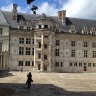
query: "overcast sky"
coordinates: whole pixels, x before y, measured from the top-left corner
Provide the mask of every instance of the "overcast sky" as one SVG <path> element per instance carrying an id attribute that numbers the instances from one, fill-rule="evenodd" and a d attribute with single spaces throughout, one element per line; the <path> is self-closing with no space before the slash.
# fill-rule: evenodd
<path id="1" fill-rule="evenodd" d="M 39 8 L 37 12 L 37 14 L 39 14 L 46 13 L 47 15 L 56 16 L 57 16 L 57 12 L 60 10 L 66 10 L 66 16 L 69 17 L 79 18 L 90 19 L 96 19 L 96 0 L 34 0 L 36 1 L 32 3 L 36 5 L 39 7 Z M 18 5 L 18 11 L 21 12 L 30 14 L 31 13 L 30 8 L 33 5 L 31 4 L 32 5 L 27 5 L 26 0 L 0 0 L 0 6 L 1 10 L 9 11 L 13 10 L 12 9 L 13 2 L 14 3 Z"/>

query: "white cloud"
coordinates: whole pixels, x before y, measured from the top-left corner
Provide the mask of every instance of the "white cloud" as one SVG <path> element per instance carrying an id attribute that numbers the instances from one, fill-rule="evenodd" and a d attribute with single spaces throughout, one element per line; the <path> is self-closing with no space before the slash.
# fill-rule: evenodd
<path id="1" fill-rule="evenodd" d="M 61 2 L 62 1 L 62 7 L 58 9 L 55 9 L 57 8 L 53 5 L 51 3 L 51 6 L 48 2 L 42 3 L 43 4 L 39 6 L 39 10 L 37 11 L 39 14 L 46 13 L 48 15 L 57 15 L 58 10 L 66 10 L 66 13 L 67 17 L 83 18 L 94 19 L 96 19 L 96 10 L 95 12 L 96 8 L 96 0 L 68 0 L 65 4 L 64 0 L 60 0 L 59 2 L 58 0 L 59 5 Z"/>
<path id="2" fill-rule="evenodd" d="M 71 17 L 84 18 L 96 19 L 96 10 L 95 12 L 96 8 L 96 0 L 68 0 L 68 1 L 65 5 L 64 4 L 62 9 L 65 9 L 67 12 L 67 16 Z"/>
<path id="3" fill-rule="evenodd" d="M 39 14 L 46 13 L 48 15 L 52 15 L 53 16 L 57 15 L 57 13 L 58 9 L 54 8 L 54 4 L 53 6 L 50 6 L 48 2 L 44 2 L 43 4 L 39 6 L 37 13 Z"/>
<path id="4" fill-rule="evenodd" d="M 44 2 L 40 5 L 38 7 L 37 14 L 39 14 L 46 13 L 47 15 L 56 16 L 58 11 L 61 10 L 66 10 L 66 13 L 67 17 L 83 18 L 90 19 L 96 19 L 96 10 L 95 12 L 96 8 L 96 0 L 67 0 L 67 2 L 64 1 L 66 0 L 55 0 L 55 2 L 58 2 L 59 7 L 61 3 L 61 9 L 60 6 L 58 10 L 56 7 L 57 4 L 53 3 L 55 4 L 49 4 L 48 2 Z M 33 13 L 30 11 L 30 7 L 20 8 L 22 7 L 18 6 L 18 11 L 24 13 Z M 12 1 L 10 4 L 6 6 L 2 6 L 1 9 L 2 10 L 8 11 L 12 11 L 13 6 Z"/>

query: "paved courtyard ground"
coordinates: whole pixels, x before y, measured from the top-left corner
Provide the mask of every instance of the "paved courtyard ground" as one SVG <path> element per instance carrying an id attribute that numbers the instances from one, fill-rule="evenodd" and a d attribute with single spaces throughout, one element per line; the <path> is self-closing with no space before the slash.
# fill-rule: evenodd
<path id="1" fill-rule="evenodd" d="M 1 96 L 96 96 L 96 73 L 32 73 L 34 82 L 33 81 L 32 86 L 29 90 L 27 87 L 25 83 L 26 83 L 27 77 L 26 78 L 27 72 L 11 72 L 10 71 L 11 75 L 3 77 L 0 77 L 0 93 L 6 93 L 1 90 L 5 88 L 5 90 L 9 89 L 8 93 L 9 92 L 11 93 L 12 90 L 12 95 L 10 94 L 8 95 L 4 94 L 0 95 Z"/>

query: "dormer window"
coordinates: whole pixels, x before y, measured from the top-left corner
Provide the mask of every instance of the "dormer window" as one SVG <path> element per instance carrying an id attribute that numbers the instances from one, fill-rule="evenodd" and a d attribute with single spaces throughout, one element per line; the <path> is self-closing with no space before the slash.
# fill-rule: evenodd
<path id="1" fill-rule="evenodd" d="M 95 27 L 92 27 L 90 31 L 91 34 L 94 35 L 96 34 L 95 31 L 96 33 Z"/>
<path id="2" fill-rule="evenodd" d="M 50 29 L 52 29 L 52 26 L 50 26 Z"/>
<path id="3" fill-rule="evenodd" d="M 48 25 L 44 25 L 44 28 L 48 28 Z"/>
<path id="4" fill-rule="evenodd" d="M 84 26 L 82 30 L 83 35 L 84 34 L 88 34 L 88 31 L 86 26 Z"/>
<path id="5" fill-rule="evenodd" d="M 76 30 L 75 25 L 71 25 L 69 32 L 72 33 L 76 33 Z"/>
<path id="6" fill-rule="evenodd" d="M 59 29 L 56 28 L 56 32 L 59 32 Z"/>
<path id="7" fill-rule="evenodd" d="M 95 32 L 91 32 L 92 35 L 96 35 L 96 33 Z"/>
<path id="8" fill-rule="evenodd" d="M 41 29 L 43 27 L 40 25 L 38 25 L 39 29 Z"/>
<path id="9" fill-rule="evenodd" d="M 31 28 L 32 27 L 27 27 L 27 31 L 28 29 L 30 32 Z"/>
<path id="10" fill-rule="evenodd" d="M 24 29 L 24 27 L 23 26 L 19 26 L 19 29 Z"/>

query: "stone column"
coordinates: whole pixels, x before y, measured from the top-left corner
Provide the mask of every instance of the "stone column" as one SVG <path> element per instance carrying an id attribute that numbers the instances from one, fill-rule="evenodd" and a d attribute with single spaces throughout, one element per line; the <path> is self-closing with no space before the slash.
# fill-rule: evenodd
<path id="1" fill-rule="evenodd" d="M 34 66 L 36 69 L 36 59 L 35 61 L 36 57 L 36 35 L 34 33 Z"/>
<path id="2" fill-rule="evenodd" d="M 41 70 L 39 71 L 43 71 L 43 62 L 41 60 Z"/>
<path id="3" fill-rule="evenodd" d="M 4 53 L 3 60 L 3 68 L 5 68 L 6 61 L 6 57 Z"/>
<path id="4" fill-rule="evenodd" d="M 44 62 L 43 55 L 43 50 L 44 38 L 43 40 L 44 36 L 42 34 L 41 37 L 41 71 L 43 71 L 43 62 L 44 64 L 43 60 Z"/>

